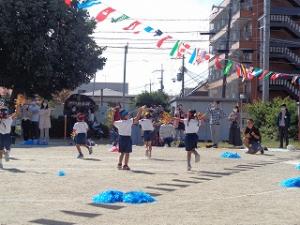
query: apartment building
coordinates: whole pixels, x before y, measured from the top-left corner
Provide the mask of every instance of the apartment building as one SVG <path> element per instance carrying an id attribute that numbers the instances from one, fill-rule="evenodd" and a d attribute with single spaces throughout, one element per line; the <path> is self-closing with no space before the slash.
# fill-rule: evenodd
<path id="1" fill-rule="evenodd" d="M 281 73 L 295 74 L 299 74 L 300 60 L 300 12 L 300 0 L 271 0 L 271 12 L 270 31 L 271 35 L 270 42 L 270 70 Z M 242 63 L 247 66 L 262 67 L 262 49 L 263 31 L 262 29 L 264 0 L 231 0 L 232 4 L 231 11 L 232 16 L 231 19 L 229 45 L 229 58 L 234 61 Z M 210 37 L 210 54 L 217 55 L 223 60 L 226 49 L 227 37 L 227 29 L 229 18 L 229 10 L 230 0 L 225 0 L 218 6 L 213 7 L 210 19 L 210 31 L 212 34 Z M 236 76 L 234 68 L 227 79 L 226 98 L 239 98 L 240 93 L 245 95 L 248 101 L 252 101 L 261 98 L 262 87 L 262 83 L 256 79 L 243 82 Z M 291 79 L 280 79 L 270 82 L 270 97 L 283 96 L 281 97 L 289 96 L 296 98 L 299 93 L 297 88 L 291 84 Z M 209 73 L 208 88 L 210 97 L 220 97 L 222 92 L 223 75 L 222 71 L 216 71 L 214 64 L 214 58 L 212 58 L 209 64 Z"/>

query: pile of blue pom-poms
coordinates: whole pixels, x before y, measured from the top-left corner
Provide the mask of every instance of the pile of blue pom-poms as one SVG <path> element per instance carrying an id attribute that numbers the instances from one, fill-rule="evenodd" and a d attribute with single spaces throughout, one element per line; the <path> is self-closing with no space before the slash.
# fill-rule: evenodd
<path id="1" fill-rule="evenodd" d="M 59 176 L 65 176 L 66 174 L 63 170 L 59 170 L 57 174 Z"/>
<path id="2" fill-rule="evenodd" d="M 93 196 L 92 201 L 95 204 L 105 204 L 121 202 L 127 203 L 134 204 L 151 203 L 156 201 L 151 195 L 143 192 L 137 191 L 130 192 L 124 193 L 120 191 L 116 190 L 108 190 Z"/>
<path id="3" fill-rule="evenodd" d="M 290 188 L 295 187 L 300 187 L 300 177 L 296 177 L 294 178 L 290 178 L 282 181 L 281 184 L 282 187 Z"/>
<path id="4" fill-rule="evenodd" d="M 221 157 L 224 158 L 238 159 L 241 158 L 239 154 L 237 153 L 227 152 L 225 152 L 221 154 Z"/>
<path id="5" fill-rule="evenodd" d="M 297 164 L 295 167 L 296 170 L 300 170 L 300 164 Z"/>
<path id="6" fill-rule="evenodd" d="M 151 195 L 143 192 L 132 191 L 134 192 L 128 192 L 124 194 L 123 201 L 125 203 L 135 204 L 150 203 L 154 202 L 155 200 Z"/>

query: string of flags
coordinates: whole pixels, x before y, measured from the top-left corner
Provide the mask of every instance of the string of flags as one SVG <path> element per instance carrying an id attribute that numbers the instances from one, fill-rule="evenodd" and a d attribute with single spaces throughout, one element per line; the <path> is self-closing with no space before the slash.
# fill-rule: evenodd
<path id="1" fill-rule="evenodd" d="M 300 84 L 300 73 L 299 75 L 280 73 L 259 68 L 258 67 L 248 66 L 242 63 L 236 62 L 230 59 L 225 60 L 226 64 L 225 63 L 224 69 L 218 55 L 216 55 L 214 60 L 215 68 L 218 71 L 222 70 L 224 76 L 229 76 L 235 67 L 235 71 L 238 77 L 242 79 L 243 83 L 246 80 L 252 80 L 256 78 L 260 80 L 275 80 L 279 78 L 292 78 L 292 84 L 296 84 L 298 80 L 298 84 Z"/>
<path id="2" fill-rule="evenodd" d="M 160 48 L 168 41 L 174 40 L 174 37 L 164 32 L 160 29 L 156 29 L 151 26 L 145 25 L 140 21 L 130 17 L 107 5 L 102 3 L 102 0 L 85 0 L 77 2 L 70 0 L 64 0 L 66 5 L 70 7 L 75 7 L 78 9 L 87 9 L 101 4 L 105 7 L 99 12 L 98 12 L 95 18 L 98 23 L 106 21 L 110 18 L 110 23 L 117 24 L 115 23 L 127 22 L 130 18 L 133 22 L 126 24 L 122 29 L 125 31 L 132 31 L 133 34 L 139 34 L 143 32 L 151 35 L 158 38 L 156 43 L 156 47 Z M 198 65 L 204 62 L 210 60 L 211 56 L 207 51 L 199 48 L 193 47 L 190 43 L 179 40 L 176 40 L 175 45 L 171 48 L 170 57 L 182 58 L 184 56 L 189 58 L 188 63 L 194 65 Z"/>
<path id="3" fill-rule="evenodd" d="M 132 31 L 132 33 L 136 35 L 144 32 L 150 34 L 154 37 L 157 37 L 156 47 L 161 48 L 167 41 L 174 40 L 174 37 L 165 33 L 160 29 L 156 29 L 151 26 L 145 25 L 140 21 L 130 17 L 127 15 L 107 5 L 102 3 L 102 0 L 84 0 L 80 1 L 64 0 L 66 5 L 70 7 L 75 7 L 81 10 L 85 10 L 101 4 L 104 8 L 98 12 L 95 18 L 98 23 L 104 22 L 110 18 L 110 23 L 119 24 L 125 21 L 126 25 L 122 29 L 125 31 Z M 272 71 L 264 70 L 260 68 L 246 65 L 242 63 L 236 62 L 230 59 L 225 60 L 226 64 L 223 66 L 218 55 L 214 55 L 215 70 L 223 70 L 223 76 L 229 76 L 234 68 L 238 77 L 242 78 L 242 81 L 248 80 L 252 80 L 255 78 L 261 80 L 275 80 L 284 77 L 292 77 L 292 83 L 300 82 L 300 75 L 295 75 L 279 73 Z M 183 56 L 188 57 L 188 63 L 194 65 L 198 65 L 206 61 L 211 60 L 213 56 L 211 55 L 205 50 L 198 48 L 192 47 L 192 45 L 184 41 L 175 39 L 176 41 L 169 54 L 170 57 L 182 58 Z M 129 19 L 133 20 L 133 22 L 126 24 Z"/>

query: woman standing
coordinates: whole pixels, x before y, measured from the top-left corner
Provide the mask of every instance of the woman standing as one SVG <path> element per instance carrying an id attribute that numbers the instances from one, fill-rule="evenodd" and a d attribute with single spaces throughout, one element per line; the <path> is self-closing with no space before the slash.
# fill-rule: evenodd
<path id="1" fill-rule="evenodd" d="M 228 118 L 231 122 L 229 134 L 229 144 L 231 144 L 234 146 L 242 146 L 242 143 L 240 129 L 240 115 L 239 108 L 240 107 L 236 106 L 233 108 L 233 112 L 231 113 L 230 114 Z"/>
<path id="2" fill-rule="evenodd" d="M 282 104 L 281 106 L 281 110 L 279 114 L 278 113 L 277 121 L 277 125 L 279 129 L 280 147 L 281 148 L 283 148 L 283 143 L 285 138 L 285 140 L 286 148 L 289 144 L 289 141 L 288 132 L 290 125 L 291 117 L 290 113 L 287 108 L 286 104 Z"/>
<path id="3" fill-rule="evenodd" d="M 49 101 L 45 100 L 42 103 L 41 108 L 39 112 L 39 120 L 40 138 L 40 144 L 44 144 L 47 145 L 49 140 L 49 130 L 51 127 L 51 118 L 50 120 L 51 113 L 51 109 L 49 109 L 48 102 Z"/>

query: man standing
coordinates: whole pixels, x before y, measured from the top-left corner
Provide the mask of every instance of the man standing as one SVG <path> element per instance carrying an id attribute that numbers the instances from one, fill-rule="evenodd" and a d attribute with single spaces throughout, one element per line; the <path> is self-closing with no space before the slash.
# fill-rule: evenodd
<path id="1" fill-rule="evenodd" d="M 288 146 L 289 142 L 288 134 L 288 130 L 290 126 L 290 122 L 291 118 L 290 114 L 286 106 L 286 104 L 282 104 L 281 107 L 281 111 L 278 115 L 277 120 L 277 125 L 279 129 L 280 144 L 280 148 L 283 148 L 283 141 L 285 138 L 286 147 Z"/>
<path id="2" fill-rule="evenodd" d="M 222 120 L 225 116 L 225 115 L 224 111 L 220 108 L 220 102 L 218 101 L 214 101 L 212 105 L 208 108 L 207 115 L 209 117 L 209 121 L 211 133 L 212 145 L 207 145 L 208 148 L 212 147 L 214 148 L 218 148 L 218 144 L 220 140 L 220 126 L 221 118 Z"/>

